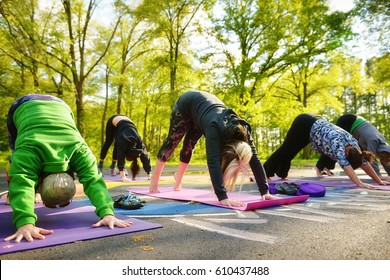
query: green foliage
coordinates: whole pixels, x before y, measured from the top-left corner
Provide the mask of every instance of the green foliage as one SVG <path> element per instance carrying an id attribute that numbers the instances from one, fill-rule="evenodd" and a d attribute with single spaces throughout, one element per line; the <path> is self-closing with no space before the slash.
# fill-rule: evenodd
<path id="1" fill-rule="evenodd" d="M 364 39 L 365 46 L 374 46 L 382 54 L 388 53 L 390 50 L 390 39 L 389 35 L 390 25 L 390 2 L 386 0 L 355 0 L 355 7 L 352 11 L 361 22 L 365 29 L 361 34 L 363 41 Z"/>
<path id="2" fill-rule="evenodd" d="M 343 112 L 360 113 L 372 122 L 389 138 L 389 54 L 383 50 L 382 55 L 368 60 L 366 72 L 362 71 L 362 61 L 347 54 L 343 47 L 346 41 L 354 39 L 350 30 L 354 15 L 369 24 L 386 43 L 389 11 L 387 1 L 357 0 L 358 4 L 352 13 L 330 12 L 324 0 L 296 0 L 292 1 L 262 0 L 228 0 L 111 1 L 112 7 L 104 3 L 110 17 L 103 22 L 94 15 L 104 1 L 54 1 L 47 7 L 38 6 L 38 1 L 4 0 L 0 3 L 0 98 L 2 102 L 0 118 L 4 125 L 0 128 L 0 164 L 9 154 L 6 123 L 8 109 L 14 100 L 23 95 L 34 92 L 52 94 L 65 100 L 71 107 L 85 138 L 95 155 L 99 156 L 106 121 L 111 115 L 119 113 L 129 116 L 135 123 L 153 160 L 168 132 L 171 109 L 178 96 L 189 89 L 199 89 L 216 94 L 230 107 L 253 125 L 255 143 L 263 160 L 280 145 L 293 119 L 302 112 L 313 112 L 333 121 Z M 200 139 L 193 156 L 193 162 L 204 162 L 205 156 L 204 140 Z M 375 17 L 380 18 L 381 28 L 374 23 Z M 106 160 L 111 161 L 111 149 Z M 178 150 L 172 160 L 178 160 Z"/>

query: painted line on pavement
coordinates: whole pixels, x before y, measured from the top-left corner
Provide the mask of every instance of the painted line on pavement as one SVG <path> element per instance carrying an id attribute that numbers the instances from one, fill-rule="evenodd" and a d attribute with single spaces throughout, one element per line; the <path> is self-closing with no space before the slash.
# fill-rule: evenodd
<path id="1" fill-rule="evenodd" d="M 344 203 L 330 203 L 325 206 L 328 208 L 334 208 L 342 209 L 361 210 L 367 210 L 384 211 L 390 209 L 390 206 L 384 205 L 376 205 L 364 204 Z"/>
<path id="2" fill-rule="evenodd" d="M 214 218 L 207 218 L 204 220 L 210 221 L 216 223 L 225 223 L 244 224 L 263 224 L 268 222 L 268 220 L 266 219 L 258 219 L 260 218 L 254 219 L 228 219 L 220 218 L 222 219 Z"/>
<path id="3" fill-rule="evenodd" d="M 340 213 L 331 212 L 320 210 L 318 210 L 309 206 L 307 207 L 303 206 L 294 206 L 290 205 L 289 208 L 289 209 L 302 211 L 320 215 L 337 218 L 345 218 L 350 216 L 352 215 L 348 215 Z"/>
<path id="4" fill-rule="evenodd" d="M 305 220 L 313 221 L 323 223 L 331 223 L 336 221 L 336 219 L 334 218 L 324 217 L 320 217 L 309 215 L 295 213 L 291 213 L 279 211 L 272 210 L 274 211 L 266 210 L 255 210 L 260 214 L 261 214 L 277 216 L 292 218 L 298 219 Z"/>
<path id="5" fill-rule="evenodd" d="M 266 234 L 248 232 L 248 231 L 239 230 L 226 227 L 207 222 L 201 221 L 185 218 L 178 218 L 172 220 L 192 227 L 193 227 L 208 231 L 219 233 L 223 235 L 229 236 L 233 237 L 252 241 L 256 241 L 265 243 L 272 244 L 276 243 L 277 238 L 274 236 Z"/>

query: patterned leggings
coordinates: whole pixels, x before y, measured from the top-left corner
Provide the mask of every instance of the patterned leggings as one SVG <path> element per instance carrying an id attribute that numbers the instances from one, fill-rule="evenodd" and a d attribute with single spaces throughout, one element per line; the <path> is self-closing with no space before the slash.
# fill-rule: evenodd
<path id="1" fill-rule="evenodd" d="M 185 136 L 181 152 L 180 153 L 180 161 L 184 163 L 189 163 L 192 155 L 192 152 L 197 142 L 203 134 L 199 129 L 195 127 L 192 120 L 188 118 L 183 117 L 178 107 L 178 103 L 176 103 L 171 114 L 169 132 L 167 137 L 164 141 L 158 153 L 157 157 L 160 161 L 165 162 L 169 159 L 177 146 L 185 135 Z"/>

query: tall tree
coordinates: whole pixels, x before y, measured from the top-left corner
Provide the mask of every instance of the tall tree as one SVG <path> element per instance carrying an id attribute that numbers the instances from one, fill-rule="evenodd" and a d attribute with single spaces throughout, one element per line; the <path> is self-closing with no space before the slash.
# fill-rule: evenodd
<path id="1" fill-rule="evenodd" d="M 321 1 L 303 1 L 302 6 L 298 11 L 297 17 L 300 19 L 297 24 L 296 30 L 304 43 L 297 52 L 300 59 L 290 68 L 290 77 L 289 81 L 294 85 L 293 91 L 291 87 L 285 88 L 279 85 L 278 87 L 282 92 L 293 95 L 296 101 L 302 104 L 303 108 L 307 108 L 309 98 L 316 94 L 326 92 L 332 93 L 331 89 L 339 83 L 336 82 L 311 84 L 312 77 L 319 74 L 331 65 L 331 53 L 342 46 L 346 39 L 351 38 L 352 33 L 348 19 L 348 13 L 339 12 L 329 13 L 328 7 Z"/>
<path id="2" fill-rule="evenodd" d="M 84 1 L 61 0 L 63 7 L 63 14 L 66 22 L 67 28 L 69 54 L 70 58 L 70 63 L 64 61 L 66 66 L 70 69 L 71 77 L 69 77 L 73 82 L 75 90 L 77 117 L 77 126 L 83 136 L 84 132 L 84 87 L 85 81 L 106 54 L 122 17 L 119 16 L 106 43 L 105 47 L 100 53 L 96 53 L 95 49 L 89 48 L 89 30 L 93 14 L 100 1 L 96 0 L 90 0 L 87 5 L 84 11 Z M 57 56 L 47 48 L 48 54 L 52 55 L 61 61 L 62 58 Z"/>
<path id="3" fill-rule="evenodd" d="M 367 28 L 367 32 L 363 33 L 366 38 L 366 44 L 372 45 L 375 44 L 377 48 L 379 43 L 379 49 L 381 53 L 385 53 L 390 52 L 390 2 L 387 0 L 355 0 L 355 7 L 352 12 L 359 18 L 361 22 L 365 24 Z"/>
<path id="4" fill-rule="evenodd" d="M 367 96 L 370 96 L 376 99 L 370 104 L 373 108 L 373 112 L 371 116 L 370 121 L 376 125 L 385 136 L 389 139 L 390 137 L 389 117 L 390 113 L 390 77 L 389 73 L 390 65 L 390 54 L 388 53 L 380 57 L 374 57 L 367 61 L 366 65 L 367 73 L 368 78 L 372 81 L 371 86 L 367 91 Z M 367 105 L 364 107 L 368 107 Z"/>
<path id="5" fill-rule="evenodd" d="M 233 1 L 219 1 L 224 13 L 218 17 L 215 13 L 210 16 L 214 24 L 213 30 L 214 36 L 220 44 L 219 48 L 220 52 L 213 52 L 223 54 L 215 59 L 217 67 L 227 70 L 222 81 L 226 90 L 230 92 L 229 96 L 232 101 L 235 97 L 235 103 L 240 105 L 243 112 L 250 112 L 250 108 L 261 100 L 269 89 L 263 85 L 270 77 L 274 81 L 288 69 L 297 68 L 297 64 L 302 69 L 310 67 L 319 60 L 319 55 L 326 53 L 338 46 L 341 40 L 340 34 L 345 26 L 341 16 L 337 17 L 333 14 L 328 15 L 328 8 L 325 1 L 321 0 L 311 1 L 303 0 L 297 1 L 235 0 Z M 339 27 L 340 33 L 335 33 L 337 24 L 343 24 Z M 307 102 L 303 98 L 301 102 Z"/>
<path id="6" fill-rule="evenodd" d="M 211 1 L 201 0 L 165 0 L 161 1 L 149 0 L 144 0 L 138 8 L 137 12 L 139 16 L 147 19 L 150 24 L 154 26 L 155 36 L 162 39 L 161 50 L 161 56 L 158 58 L 161 64 L 169 69 L 170 98 L 172 105 L 177 96 L 177 77 L 179 68 L 185 66 L 185 52 L 188 41 L 189 33 L 192 31 L 191 26 L 194 22 L 198 13 L 204 5 Z"/>
<path id="7" fill-rule="evenodd" d="M 99 37 L 92 22 L 94 13 L 101 0 L 90 0 L 86 3 L 82 0 L 61 0 L 62 7 L 56 2 L 52 2 L 52 7 L 47 7 L 45 12 L 41 11 L 39 24 L 36 23 L 35 12 L 37 1 L 31 0 L 23 4 L 8 0 L 0 3 L 9 32 L 10 42 L 15 42 L 13 50 L 25 59 L 18 61 L 28 68 L 34 78 L 34 86 L 39 88 L 38 72 L 38 65 L 44 66 L 47 70 L 45 74 L 49 74 L 61 94 L 60 88 L 64 80 L 69 84 L 74 92 L 76 104 L 77 125 L 82 135 L 84 132 L 84 89 L 86 81 L 106 54 L 122 17 L 118 16 L 116 21 L 104 43 L 99 43 L 105 47 L 97 48 L 93 40 Z M 20 17 L 20 10 L 30 11 L 25 15 Z M 19 9 L 22 5 L 27 9 Z"/>
<path id="8" fill-rule="evenodd" d="M 1 28 L 1 34 L 4 39 L 4 44 L 1 48 L 1 52 L 13 60 L 21 72 L 21 88 L 26 91 L 34 91 L 39 88 L 40 83 L 39 78 L 39 66 L 37 62 L 40 56 L 39 44 L 39 35 L 37 31 L 37 15 L 38 5 L 37 0 L 22 1 L 18 0 L 15 1 L 5 0 L 0 3 L 0 14 L 1 18 L 0 22 Z M 29 77 L 31 77 L 32 81 L 31 87 L 28 83 Z M 23 5 L 25 9 L 19 9 Z"/>
<path id="9" fill-rule="evenodd" d="M 124 95 L 123 93 L 124 87 L 129 85 L 129 78 L 127 74 L 128 69 L 134 61 L 141 56 L 151 51 L 152 47 L 144 43 L 151 39 L 147 28 L 143 23 L 142 18 L 136 17 L 130 7 L 118 1 L 115 9 L 120 9 L 124 12 L 124 16 L 118 28 L 118 41 L 116 45 L 118 56 L 117 66 L 118 70 L 118 74 L 116 78 L 117 82 L 117 108 L 116 113 L 121 114 L 122 101 Z"/>
<path id="10" fill-rule="evenodd" d="M 231 1 L 217 1 L 217 8 L 221 13 L 211 12 L 210 17 L 213 23 L 211 34 L 219 42 L 211 52 L 215 55 L 209 56 L 214 60 L 214 64 L 217 69 L 221 69 L 225 76 L 222 80 L 226 91 L 227 85 L 230 101 L 239 104 L 243 112 L 247 111 L 249 103 L 259 101 L 265 94 L 260 84 L 262 80 L 277 74 L 287 68 L 296 59 L 293 55 L 302 43 L 293 37 L 294 11 L 296 7 L 290 3 L 275 0 L 267 1 L 248 0 L 244 1 L 238 0 Z"/>

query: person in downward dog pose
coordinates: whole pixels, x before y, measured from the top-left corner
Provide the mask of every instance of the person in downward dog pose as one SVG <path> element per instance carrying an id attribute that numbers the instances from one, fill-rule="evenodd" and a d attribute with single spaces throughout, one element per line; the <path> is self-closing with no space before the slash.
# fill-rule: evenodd
<path id="1" fill-rule="evenodd" d="M 45 235 L 52 234 L 52 230 L 41 228 L 35 225 L 38 218 L 35 212 L 34 205 L 35 193 L 41 182 L 48 174 L 61 173 L 76 173 L 85 193 L 96 208 L 95 212 L 100 219 L 93 227 L 107 226 L 111 229 L 115 226 L 124 228 L 131 225 L 131 221 L 121 220 L 114 216 L 113 202 L 101 174 L 98 169 L 95 157 L 76 127 L 73 114 L 69 106 L 62 100 L 54 96 L 38 94 L 30 94 L 17 99 L 11 106 L 8 113 L 7 124 L 9 142 L 12 152 L 11 161 L 9 171 L 9 202 L 13 211 L 12 219 L 17 230 L 15 234 L 5 238 L 5 242 L 15 239 L 15 242 L 19 242 L 23 239 L 30 241 L 37 239 L 44 239 Z M 68 198 L 58 203 L 61 208 L 67 206 L 70 202 Z M 57 207 L 57 205 L 45 205 L 49 207 Z"/>
<path id="2" fill-rule="evenodd" d="M 372 152 L 380 162 L 387 174 L 387 176 L 390 176 L 390 148 L 385 138 L 378 130 L 378 129 L 362 117 L 354 114 L 344 114 L 338 118 L 336 125 L 350 133 L 357 140 L 359 145 L 362 150 L 366 150 Z M 318 176 L 326 175 L 333 175 L 330 170 L 334 169 L 335 165 L 335 161 L 322 154 L 316 165 L 316 171 Z M 383 181 L 386 177 L 381 175 L 380 169 L 376 158 L 371 164 L 371 165 L 376 173 Z M 326 174 L 323 174 L 324 170 Z"/>
<path id="3" fill-rule="evenodd" d="M 111 145 L 115 140 L 112 158 L 112 163 L 110 167 L 111 175 L 115 176 L 115 165 L 117 164 L 122 181 L 128 181 L 127 177 L 126 177 L 125 162 L 127 160 L 132 162 L 131 166 L 132 180 L 135 180 L 140 168 L 138 164 L 138 159 L 139 157 L 149 180 L 151 169 L 150 158 L 143 142 L 133 122 L 128 117 L 120 115 L 115 115 L 110 117 L 106 125 L 106 138 L 100 153 L 99 169 L 102 170 L 104 160 Z"/>
<path id="4" fill-rule="evenodd" d="M 228 199 L 227 192 L 233 190 L 240 173 L 247 175 L 250 166 L 263 199 L 274 199 L 275 197 L 269 194 L 268 186 L 263 167 L 258 157 L 251 134 L 251 126 L 215 96 L 209 93 L 198 91 L 188 91 L 179 97 L 175 104 L 171 114 L 169 132 L 158 153 L 155 169 L 149 187 L 150 192 L 158 192 L 158 184 L 161 173 L 166 163 L 179 143 L 184 137 L 183 144 L 180 154 L 180 162 L 176 173 L 174 190 L 180 191 L 182 178 L 187 168 L 197 141 L 204 135 L 206 141 L 206 154 L 208 167 L 214 192 L 221 204 L 228 206 L 243 206 L 244 202 Z"/>
<path id="5" fill-rule="evenodd" d="M 281 146 L 268 158 L 264 164 L 264 168 L 269 181 L 275 174 L 281 178 L 286 180 L 291 165 L 291 161 L 306 145 L 311 144 L 312 148 L 316 151 L 327 156 L 332 160 L 337 161 L 349 178 L 359 187 L 375 189 L 379 187 L 362 182 L 355 173 L 353 169 L 361 168 L 376 182 L 381 185 L 389 184 L 388 182 L 382 181 L 375 172 L 369 163 L 373 160 L 374 156 L 371 152 L 360 150 L 357 140 L 351 136 L 351 134 L 337 126 L 330 123 L 318 116 L 311 114 L 301 114 L 295 118 Z"/>

